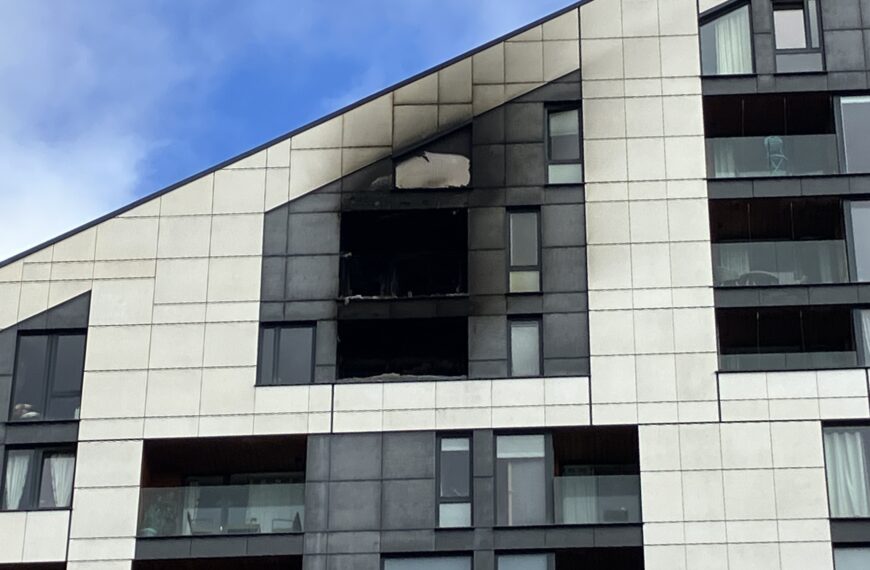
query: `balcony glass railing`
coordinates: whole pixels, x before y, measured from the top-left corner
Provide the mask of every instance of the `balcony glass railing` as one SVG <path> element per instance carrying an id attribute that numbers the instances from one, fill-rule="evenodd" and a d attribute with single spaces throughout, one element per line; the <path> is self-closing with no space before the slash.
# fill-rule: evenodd
<path id="1" fill-rule="evenodd" d="M 822 134 L 818 135 L 802 135 L 755 137 L 713 138 L 707 140 L 707 170 L 709 178 L 764 177 L 820 175 L 836 174 L 840 172 L 838 153 L 837 137 L 833 134 Z"/>
<path id="2" fill-rule="evenodd" d="M 554 480 L 554 519 L 556 524 L 604 524 L 637 523 L 641 522 L 640 475 L 557 476 Z"/>
<path id="3" fill-rule="evenodd" d="M 305 484 L 257 484 L 147 488 L 141 489 L 138 537 L 158 537 L 204 535 L 294 533 L 302 532 L 304 525 Z"/>
<path id="4" fill-rule="evenodd" d="M 824 369 L 853 368 L 858 366 L 858 356 L 856 351 L 827 351 L 823 352 L 772 352 L 762 353 L 728 354 L 720 355 L 720 370 L 725 371 L 785 370 L 809 370 Z"/>
<path id="5" fill-rule="evenodd" d="M 826 240 L 822 241 L 784 241 L 725 243 L 713 244 L 712 249 L 715 286 L 747 286 L 849 283 L 849 277 L 846 244 L 844 240 Z"/>

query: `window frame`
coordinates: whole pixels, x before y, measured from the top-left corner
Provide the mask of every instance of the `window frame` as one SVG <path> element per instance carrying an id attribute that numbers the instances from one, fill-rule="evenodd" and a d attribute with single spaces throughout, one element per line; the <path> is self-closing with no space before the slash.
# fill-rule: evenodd
<path id="1" fill-rule="evenodd" d="M 839 166 L 839 174 L 844 175 L 868 175 L 870 172 L 863 172 L 859 170 L 853 171 L 849 170 L 847 151 L 845 123 L 843 119 L 843 99 L 870 99 L 870 92 L 860 92 L 851 94 L 834 94 L 832 97 L 832 103 L 834 106 L 834 114 L 835 132 L 837 139 Z"/>
<path id="2" fill-rule="evenodd" d="M 729 78 L 753 76 L 757 74 L 756 66 L 754 41 L 755 31 L 751 0 L 736 0 L 713 8 L 700 16 L 698 24 L 699 42 L 699 56 L 701 64 L 701 79 L 722 77 Z M 737 74 L 705 74 L 703 71 L 703 44 L 701 41 L 701 27 L 702 27 L 745 7 L 748 9 L 750 59 L 751 69 L 749 72 Z"/>
<path id="3" fill-rule="evenodd" d="M 506 267 L 506 290 L 509 295 L 538 295 L 543 293 L 543 285 L 542 256 L 543 252 L 542 241 L 543 236 L 542 231 L 542 219 L 540 207 L 524 206 L 526 207 L 506 208 L 506 212 L 505 237 L 507 246 Z M 518 265 L 514 266 L 511 261 L 512 253 L 513 249 L 511 236 L 512 230 L 512 214 L 535 214 L 536 217 L 537 265 Z M 522 272 L 525 271 L 537 271 L 538 275 L 537 291 L 511 291 L 511 275 L 515 272 Z"/>
<path id="4" fill-rule="evenodd" d="M 80 413 L 85 360 L 87 353 L 87 329 L 72 329 L 34 330 L 19 331 L 16 337 L 16 343 L 14 357 L 14 365 L 9 407 L 7 415 L 8 422 L 17 424 L 79 421 L 79 418 L 65 418 L 57 419 L 48 417 L 49 404 L 53 396 L 66 397 L 79 396 L 79 413 Z M 20 380 L 19 375 L 19 360 L 22 337 L 37 337 L 46 336 L 48 344 L 43 364 L 44 368 L 41 390 L 41 401 L 43 413 L 40 418 L 13 418 L 13 412 L 16 405 L 16 389 Z M 82 359 L 83 364 L 78 391 L 60 392 L 56 393 L 53 389 L 56 383 L 55 371 L 57 370 L 57 353 L 58 339 L 62 336 L 82 336 L 84 340 Z"/>
<path id="5" fill-rule="evenodd" d="M 507 370 L 509 378 L 535 378 L 544 376 L 544 358 L 543 354 L 544 350 L 543 343 L 543 319 L 542 315 L 510 315 L 507 320 L 507 340 L 508 368 Z M 512 335 L 514 323 L 523 323 L 533 322 L 537 324 L 538 334 L 538 374 L 534 375 L 514 375 L 513 370 L 513 363 L 514 359 L 513 350 L 513 340 Z"/>
<path id="6" fill-rule="evenodd" d="M 814 0 L 815 10 L 816 32 L 819 44 L 816 48 L 812 46 L 812 24 L 810 0 L 771 0 L 771 18 L 774 64 L 777 73 L 820 73 L 826 71 L 825 46 L 820 1 Z M 776 17 L 777 5 L 784 7 L 789 6 L 795 9 L 797 5 L 801 5 L 804 25 L 804 38 L 806 47 L 800 48 L 779 48 L 776 43 Z M 817 70 L 803 71 L 779 71 L 776 56 L 790 54 L 819 54 L 821 58 L 821 68 Z"/>
<path id="7" fill-rule="evenodd" d="M 583 141 L 583 117 L 582 104 L 579 101 L 575 102 L 567 102 L 548 104 L 544 106 L 545 154 L 547 170 L 547 186 L 573 186 L 585 184 L 585 167 Z M 579 157 L 575 160 L 556 160 L 552 159 L 552 148 L 550 126 L 550 118 L 552 114 L 568 111 L 577 111 Z M 550 165 L 579 165 L 581 169 L 581 173 L 580 180 L 575 182 L 550 182 L 549 169 Z"/>
<path id="8" fill-rule="evenodd" d="M 52 444 L 41 446 L 6 446 L 0 465 L 0 513 L 43 511 L 68 511 L 72 509 L 75 490 L 75 475 L 78 465 L 77 445 Z M 74 458 L 74 466 L 73 477 L 70 481 L 70 496 L 69 505 L 65 507 L 40 507 L 39 504 L 41 483 L 44 472 L 44 466 L 45 458 L 52 453 L 61 453 L 72 454 Z M 6 492 L 6 470 L 9 453 L 14 451 L 29 451 L 31 455 L 31 465 L 29 468 L 18 509 L 7 509 L 2 502 Z"/>
<path id="9" fill-rule="evenodd" d="M 303 321 L 285 322 L 278 322 L 260 323 L 258 343 L 256 386 L 281 386 L 306 385 L 315 383 L 317 340 L 317 321 Z M 279 348 L 280 344 L 280 334 L 274 334 L 272 353 L 272 378 L 267 382 L 263 375 L 262 356 L 263 358 L 264 332 L 269 329 L 279 331 L 286 329 L 310 329 L 312 337 L 310 363 L 310 381 L 275 382 L 278 361 L 280 354 Z"/>
<path id="10" fill-rule="evenodd" d="M 519 528 L 541 526 L 552 526 L 555 520 L 554 495 L 554 454 L 552 432 L 522 430 L 513 432 L 495 432 L 492 450 L 493 480 L 493 492 L 494 500 L 493 509 L 496 528 Z M 499 458 L 498 454 L 499 438 L 518 436 L 542 436 L 544 440 L 544 475 L 546 520 L 540 523 L 516 524 L 501 523 L 499 509 Z"/>
<path id="11" fill-rule="evenodd" d="M 436 434 L 436 455 L 435 459 L 436 477 L 436 500 L 435 511 L 436 528 L 443 529 L 458 529 L 474 527 L 474 490 L 473 486 L 474 476 L 473 471 L 474 455 L 473 437 L 469 433 L 462 432 L 458 433 L 452 433 Z M 441 469 L 442 441 L 446 439 L 466 439 L 468 443 L 468 484 L 469 494 L 464 497 L 441 497 L 441 486 L 442 474 Z M 469 504 L 469 526 L 441 526 L 440 513 L 441 504 L 465 504 Z"/>

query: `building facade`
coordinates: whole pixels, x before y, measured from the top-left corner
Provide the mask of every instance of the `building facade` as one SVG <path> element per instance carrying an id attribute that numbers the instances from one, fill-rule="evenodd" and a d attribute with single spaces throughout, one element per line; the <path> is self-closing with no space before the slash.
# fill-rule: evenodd
<path id="1" fill-rule="evenodd" d="M 45 569 L 566 570 L 576 568 L 671 570 L 851 570 L 870 566 L 870 1 L 857 0 L 593 0 L 580 3 L 0 264 L 0 414 L 0 569 Z"/>

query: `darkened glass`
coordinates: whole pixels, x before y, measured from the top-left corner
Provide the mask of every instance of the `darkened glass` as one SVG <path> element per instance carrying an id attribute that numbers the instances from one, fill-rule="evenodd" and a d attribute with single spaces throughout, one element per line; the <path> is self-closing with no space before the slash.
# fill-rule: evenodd
<path id="1" fill-rule="evenodd" d="M 870 172 L 870 97 L 842 97 L 841 102 L 843 137 L 843 142 L 845 153 L 846 171 L 850 173 L 863 173 Z"/>
<path id="2" fill-rule="evenodd" d="M 13 402 L 11 413 L 11 420 L 34 420 L 41 419 L 46 415 L 44 410 L 48 365 L 49 337 L 45 335 L 21 335 L 18 339 L 18 348 L 15 372 Z"/>
<path id="3" fill-rule="evenodd" d="M 534 266 L 538 264 L 538 216 L 536 212 L 511 212 L 510 217 L 510 266 Z"/>
<path id="4" fill-rule="evenodd" d="M 715 286 L 747 286 L 848 283 L 849 277 L 845 240 L 814 241 L 776 241 L 717 243 L 712 244 L 714 279 Z"/>
<path id="5" fill-rule="evenodd" d="M 461 498 L 470 496 L 470 447 L 468 438 L 443 438 L 441 442 L 440 471 L 440 494 L 442 498 Z"/>
<path id="6" fill-rule="evenodd" d="M 540 376 L 540 322 L 536 320 L 525 320 L 510 320 L 511 375 L 512 377 L 531 376 Z"/>
<path id="7" fill-rule="evenodd" d="M 275 383 L 284 384 L 311 382 L 313 378 L 313 360 L 314 326 L 281 327 L 278 332 L 280 336 L 278 346 L 278 372 Z"/>
<path id="8" fill-rule="evenodd" d="M 52 373 L 52 378 L 48 387 L 48 417 L 54 419 L 70 419 L 79 417 L 85 350 L 85 334 L 63 334 L 56 337 L 55 355 Z"/>
<path id="9" fill-rule="evenodd" d="M 706 140 L 707 149 L 707 172 L 709 178 L 772 177 L 822 175 L 836 174 L 840 172 L 836 134 L 819 134 L 817 135 L 772 135 L 757 137 L 710 138 Z"/>
<path id="10" fill-rule="evenodd" d="M 854 271 L 856 280 L 862 282 L 870 281 L 870 201 L 857 201 L 850 204 L 851 229 L 850 241 L 855 264 Z"/>
<path id="11" fill-rule="evenodd" d="M 549 115 L 550 161 L 575 161 L 580 159 L 579 114 L 577 109 L 562 111 L 551 111 Z"/>
<path id="12" fill-rule="evenodd" d="M 273 384 L 275 376 L 275 369 L 274 365 L 275 359 L 275 351 L 277 327 L 262 327 L 260 340 L 258 370 L 260 384 Z"/>

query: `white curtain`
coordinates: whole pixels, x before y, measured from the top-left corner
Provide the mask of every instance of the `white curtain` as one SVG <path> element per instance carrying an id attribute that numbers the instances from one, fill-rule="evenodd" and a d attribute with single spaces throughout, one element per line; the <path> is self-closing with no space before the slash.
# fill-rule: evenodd
<path id="1" fill-rule="evenodd" d="M 52 490 L 56 507 L 66 507 L 70 506 L 74 470 L 75 458 L 74 454 L 56 454 L 49 457 L 48 462 L 50 467 Z"/>
<path id="2" fill-rule="evenodd" d="M 591 476 L 567 476 L 558 478 L 561 495 L 562 523 L 567 524 L 594 524 L 599 523 L 597 477 Z"/>
<path id="3" fill-rule="evenodd" d="M 832 517 L 839 518 L 870 517 L 870 496 L 868 496 L 868 471 L 861 431 L 854 430 L 831 430 L 825 432 L 825 451 L 831 512 Z"/>
<path id="4" fill-rule="evenodd" d="M 747 244 L 741 243 L 736 244 L 721 244 L 717 246 L 717 261 L 716 276 L 718 281 L 722 282 L 735 280 L 750 272 L 750 265 L 749 248 Z"/>
<path id="5" fill-rule="evenodd" d="M 4 508 L 11 510 L 15 510 L 19 508 L 29 469 L 31 458 L 30 452 L 18 452 L 10 451 L 7 457 L 4 492 Z"/>
<path id="6" fill-rule="evenodd" d="M 740 74 L 752 73 L 751 46 L 749 19 L 749 10 L 748 5 L 720 17 L 715 23 L 715 33 L 717 53 L 717 70 L 719 75 Z"/>

